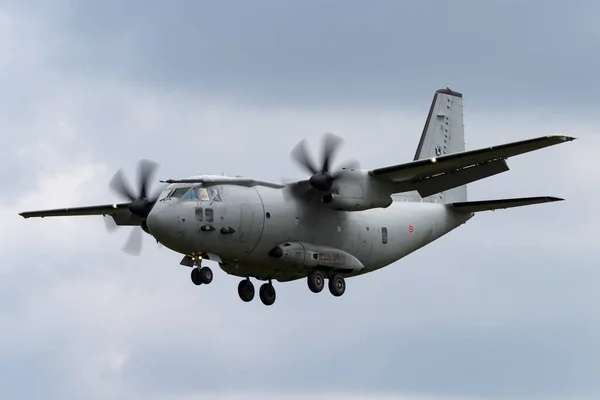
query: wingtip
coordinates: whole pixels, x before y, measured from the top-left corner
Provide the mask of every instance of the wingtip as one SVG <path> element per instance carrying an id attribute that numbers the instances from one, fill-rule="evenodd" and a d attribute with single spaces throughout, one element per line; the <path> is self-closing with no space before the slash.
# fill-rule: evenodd
<path id="1" fill-rule="evenodd" d="M 572 141 L 577 139 L 578 138 L 562 134 L 555 134 L 557 135 L 552 135 L 549 137 L 556 138 L 557 138 L 563 141 Z"/>
<path id="2" fill-rule="evenodd" d="M 547 196 L 547 200 L 550 202 L 562 201 L 566 200 L 563 198 L 555 197 L 551 196 Z"/>

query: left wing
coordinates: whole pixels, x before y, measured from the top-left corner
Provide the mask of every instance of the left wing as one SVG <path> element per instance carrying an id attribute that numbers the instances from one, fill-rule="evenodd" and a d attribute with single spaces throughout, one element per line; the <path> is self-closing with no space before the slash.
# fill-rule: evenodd
<path id="1" fill-rule="evenodd" d="M 395 193 L 417 190 L 422 197 L 426 197 L 436 193 L 456 187 L 503 172 L 509 169 L 505 161 L 507 158 L 565 142 L 574 140 L 574 137 L 562 135 L 551 135 L 485 148 L 418 160 L 398 165 L 370 170 L 368 174 L 379 180 L 390 183 Z"/>
<path id="2" fill-rule="evenodd" d="M 141 218 L 131 213 L 128 208 L 130 203 L 121 203 L 117 204 L 112 204 L 92 206 L 65 208 L 56 209 L 22 212 L 18 214 L 25 218 L 31 218 L 38 217 L 42 218 L 47 217 L 72 216 L 110 215 L 115 221 L 116 225 L 140 225 L 142 221 Z"/>

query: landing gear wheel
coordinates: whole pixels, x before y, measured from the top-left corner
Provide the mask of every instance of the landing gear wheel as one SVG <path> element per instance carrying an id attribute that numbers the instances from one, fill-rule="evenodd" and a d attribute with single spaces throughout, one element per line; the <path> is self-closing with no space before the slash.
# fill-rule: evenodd
<path id="1" fill-rule="evenodd" d="M 314 293 L 318 293 L 322 291 L 324 287 L 325 282 L 325 278 L 324 274 L 320 271 L 313 271 L 308 275 L 307 280 L 308 286 L 310 290 Z"/>
<path id="2" fill-rule="evenodd" d="M 192 282 L 196 285 L 201 285 L 202 283 L 201 274 L 198 268 L 194 267 L 191 272 L 191 278 Z"/>
<path id="3" fill-rule="evenodd" d="M 245 279 L 241 281 L 240 282 L 238 286 L 238 293 L 241 300 L 245 302 L 249 302 L 254 299 L 255 291 L 254 286 L 250 280 L 249 279 Z"/>
<path id="4" fill-rule="evenodd" d="M 338 297 L 344 294 L 346 285 L 345 286 L 345 281 L 343 277 L 341 275 L 335 274 L 329 278 L 329 289 L 332 295 Z"/>
<path id="5" fill-rule="evenodd" d="M 213 278 L 213 274 L 212 270 L 208 267 L 203 267 L 199 269 L 199 273 L 200 281 L 204 284 L 209 284 L 212 282 Z"/>
<path id="6" fill-rule="evenodd" d="M 260 298 L 264 305 L 268 306 L 273 305 L 276 299 L 276 292 L 272 284 L 270 283 L 265 283 L 260 287 L 259 292 L 259 294 Z"/>

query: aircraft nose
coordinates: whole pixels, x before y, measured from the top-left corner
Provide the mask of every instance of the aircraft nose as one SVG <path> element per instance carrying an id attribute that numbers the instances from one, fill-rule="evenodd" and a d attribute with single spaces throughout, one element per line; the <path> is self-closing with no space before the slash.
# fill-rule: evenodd
<path id="1" fill-rule="evenodd" d="M 164 237 L 167 232 L 167 220 L 166 216 L 157 209 L 153 209 L 149 214 L 146 220 L 146 224 L 150 234 L 160 241 Z"/>

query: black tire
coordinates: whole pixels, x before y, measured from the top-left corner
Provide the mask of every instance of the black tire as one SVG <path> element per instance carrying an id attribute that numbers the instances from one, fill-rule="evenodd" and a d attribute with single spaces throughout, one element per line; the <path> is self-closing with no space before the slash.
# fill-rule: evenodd
<path id="1" fill-rule="evenodd" d="M 199 269 L 194 267 L 191 272 L 191 278 L 192 282 L 196 285 L 201 285 L 202 283 L 202 282 Z"/>
<path id="2" fill-rule="evenodd" d="M 203 284 L 209 284 L 212 282 L 213 278 L 213 274 L 212 270 L 208 267 L 204 267 L 200 268 L 199 273 L 200 279 Z"/>
<path id="3" fill-rule="evenodd" d="M 338 274 L 335 274 L 329 278 L 329 289 L 332 295 L 338 297 L 343 295 L 345 291 L 346 286 L 345 284 L 345 280 L 342 276 Z"/>
<path id="4" fill-rule="evenodd" d="M 264 305 L 268 306 L 273 305 L 276 299 L 276 293 L 275 289 L 272 284 L 268 283 L 264 283 L 260 288 L 259 293 L 260 298 Z"/>
<path id="5" fill-rule="evenodd" d="M 249 302 L 253 300 L 255 293 L 254 286 L 250 280 L 245 279 L 241 281 L 240 282 L 238 286 L 238 293 L 241 300 L 245 302 Z"/>
<path id="6" fill-rule="evenodd" d="M 307 283 L 310 290 L 314 293 L 318 293 L 322 291 L 325 285 L 325 275 L 320 271 L 312 271 L 307 277 Z"/>

